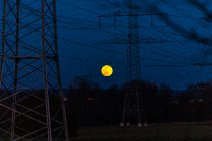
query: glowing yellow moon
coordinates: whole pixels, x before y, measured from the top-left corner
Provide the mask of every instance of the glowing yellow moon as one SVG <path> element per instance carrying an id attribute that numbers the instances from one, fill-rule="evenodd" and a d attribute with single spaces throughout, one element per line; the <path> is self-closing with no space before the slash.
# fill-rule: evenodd
<path id="1" fill-rule="evenodd" d="M 113 72 L 113 68 L 109 65 L 106 65 L 102 67 L 101 72 L 103 76 L 111 76 Z"/>

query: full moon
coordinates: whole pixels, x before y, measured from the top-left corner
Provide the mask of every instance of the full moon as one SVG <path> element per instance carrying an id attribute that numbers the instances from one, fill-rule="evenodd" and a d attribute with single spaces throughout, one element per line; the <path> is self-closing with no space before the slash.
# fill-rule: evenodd
<path id="1" fill-rule="evenodd" d="M 102 67 L 101 72 L 103 76 L 107 76 L 107 77 L 112 75 L 113 71 L 113 69 L 110 65 L 106 65 Z"/>

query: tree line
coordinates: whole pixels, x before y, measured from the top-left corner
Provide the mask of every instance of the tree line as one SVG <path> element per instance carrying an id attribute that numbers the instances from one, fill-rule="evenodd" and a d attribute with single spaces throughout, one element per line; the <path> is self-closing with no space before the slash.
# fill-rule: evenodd
<path id="1" fill-rule="evenodd" d="M 147 122 L 151 123 L 174 122 L 193 122 L 210 121 L 212 117 L 212 86 L 209 82 L 205 83 L 200 83 L 193 85 L 188 86 L 188 89 L 183 91 L 175 91 L 171 90 L 169 86 L 163 84 L 159 85 L 145 81 L 139 81 L 139 87 L 141 92 L 144 109 L 145 114 Z M 69 121 L 69 127 L 73 126 L 72 129 L 79 127 L 88 126 L 95 126 L 118 125 L 121 121 L 121 117 L 123 108 L 123 104 L 126 88 L 130 85 L 135 85 L 127 82 L 120 86 L 114 85 L 106 89 L 101 88 L 98 84 L 91 81 L 85 77 L 79 77 L 74 80 L 75 84 L 70 86 L 68 95 L 68 100 L 66 106 L 67 110 L 67 114 Z"/>

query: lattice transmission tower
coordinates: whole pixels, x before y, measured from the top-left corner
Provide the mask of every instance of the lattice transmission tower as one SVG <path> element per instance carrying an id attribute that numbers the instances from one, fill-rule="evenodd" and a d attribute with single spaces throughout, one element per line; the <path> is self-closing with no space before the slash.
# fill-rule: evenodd
<path id="1" fill-rule="evenodd" d="M 124 103 L 122 118 L 122 122 L 121 125 L 125 125 L 123 124 L 129 125 L 131 121 L 132 120 L 136 120 L 138 126 L 141 126 L 142 118 L 145 120 L 144 111 L 141 96 L 140 97 L 141 93 L 139 86 L 139 82 L 138 82 L 141 78 L 141 66 L 140 61 L 141 57 L 140 57 L 139 36 L 139 26 L 138 17 L 136 9 L 136 0 L 128 0 L 128 6 L 129 10 L 128 19 L 128 37 L 127 58 L 127 81 L 130 82 L 130 86 L 128 89 L 127 87 Z M 133 85 L 134 82 L 134 87 Z"/>
<path id="2" fill-rule="evenodd" d="M 56 16 L 56 0 L 2 0 L 3 7 L 2 28 L 2 35 L 0 73 L 0 140 L 11 141 L 36 141 L 40 140 L 45 141 L 49 141 L 60 140 L 69 141 L 66 116 L 62 89 L 58 56 L 58 50 Z"/>
<path id="3" fill-rule="evenodd" d="M 128 0 L 128 5 L 127 3 L 128 8 L 127 12 L 123 12 L 121 11 L 115 12 L 112 14 L 107 14 L 99 16 L 100 24 L 103 17 L 114 17 L 115 24 L 116 22 L 116 18 L 119 17 L 127 17 L 128 19 L 128 37 L 126 41 L 117 39 L 117 38 L 112 40 L 112 43 L 119 44 L 127 44 L 127 69 L 126 77 L 128 83 L 129 81 L 129 87 L 126 88 L 126 92 L 125 97 L 123 110 L 122 117 L 121 126 L 129 125 L 133 122 L 137 122 L 138 126 L 142 126 L 142 123 L 145 127 L 147 125 L 146 123 L 143 105 L 140 86 L 141 74 L 140 49 L 139 45 L 140 40 L 139 35 L 139 16 L 140 16 L 144 15 L 137 12 L 138 7 L 137 4 L 137 0 Z"/>

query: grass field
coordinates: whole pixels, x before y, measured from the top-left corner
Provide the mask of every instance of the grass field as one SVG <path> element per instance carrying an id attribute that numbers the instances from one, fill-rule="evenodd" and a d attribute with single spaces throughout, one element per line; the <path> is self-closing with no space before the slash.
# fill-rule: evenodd
<path id="1" fill-rule="evenodd" d="M 110 127 L 99 127 L 83 128 L 78 130 L 78 137 L 72 139 L 72 141 L 207 141 L 212 140 L 212 124 L 197 125 L 191 124 L 186 124 L 180 123 L 182 124 L 158 124 L 150 125 L 147 127 L 140 127 L 140 128 L 135 126 L 127 127 L 112 126 Z"/>

